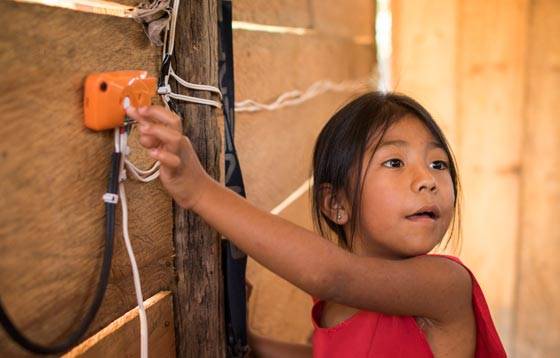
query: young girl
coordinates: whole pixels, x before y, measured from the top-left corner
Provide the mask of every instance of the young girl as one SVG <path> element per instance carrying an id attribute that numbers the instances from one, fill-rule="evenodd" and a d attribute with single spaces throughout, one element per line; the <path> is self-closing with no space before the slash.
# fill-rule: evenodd
<path id="1" fill-rule="evenodd" d="M 161 162 L 160 177 L 164 186 L 179 205 L 195 212 L 254 259 L 314 297 L 312 316 L 314 326 L 313 347 L 287 344 L 252 336 L 251 345 L 257 355 L 288 357 L 302 356 L 331 357 L 504 357 L 505 352 L 493 324 L 482 292 L 473 275 L 456 257 L 427 254 L 440 243 L 454 219 L 457 203 L 458 182 L 456 165 L 444 135 L 427 110 L 411 98 L 399 94 L 372 92 L 361 96 L 340 109 L 325 126 L 318 138 L 313 157 L 314 177 L 313 200 L 315 221 L 322 236 L 330 230 L 338 236 L 339 246 L 314 233 L 254 207 L 247 201 L 210 178 L 202 168 L 189 140 L 182 135 L 180 118 L 158 106 L 129 110 L 128 115 L 139 123 L 141 145 L 149 149 L 150 156 Z"/>

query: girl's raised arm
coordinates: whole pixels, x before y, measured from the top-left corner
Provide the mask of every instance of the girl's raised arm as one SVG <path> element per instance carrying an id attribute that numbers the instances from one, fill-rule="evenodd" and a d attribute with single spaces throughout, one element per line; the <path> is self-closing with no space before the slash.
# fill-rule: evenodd
<path id="1" fill-rule="evenodd" d="M 161 162 L 160 175 L 163 184 L 179 205 L 195 212 L 249 255 L 266 267 L 315 297 L 366 310 L 395 315 L 420 316 L 447 323 L 454 321 L 464 314 L 471 314 L 471 281 L 469 273 L 460 265 L 445 258 L 430 256 L 422 256 L 401 260 L 392 260 L 358 256 L 344 250 L 314 233 L 254 207 L 248 201 L 222 186 L 207 175 L 201 166 L 191 144 L 181 133 L 179 118 L 160 107 L 153 106 L 137 110 L 129 110 L 128 114 L 138 122 L 141 134 L 140 143 L 150 150 L 150 155 Z"/>

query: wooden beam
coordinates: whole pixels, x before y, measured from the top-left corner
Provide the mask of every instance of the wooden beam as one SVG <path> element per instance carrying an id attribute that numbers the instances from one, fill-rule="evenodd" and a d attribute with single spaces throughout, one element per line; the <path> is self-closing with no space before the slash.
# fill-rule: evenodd
<path id="1" fill-rule="evenodd" d="M 86 340 L 66 354 L 61 358 L 112 357 L 122 356 L 133 357 L 140 357 L 140 327 L 138 319 L 138 308 L 135 307 Z M 148 322 L 149 356 L 162 358 L 175 356 L 175 338 L 172 324 L 173 319 L 172 296 L 170 291 L 161 291 L 144 301 Z"/>
<path id="2" fill-rule="evenodd" d="M 175 263 L 176 273 L 176 291 L 174 303 L 177 357 L 222 357 L 225 353 L 225 340 L 223 318 L 220 236 L 196 215 L 175 205 L 175 214 L 174 241 L 176 253 Z M 212 0 L 181 1 L 178 14 L 174 56 L 172 62 L 177 75 L 191 82 L 218 86 L 217 0 Z M 213 178 L 220 180 L 220 164 L 221 139 L 217 124 L 217 111 L 208 106 L 180 102 L 179 107 L 182 114 L 185 132 L 191 140 L 203 166 Z M 191 94 L 181 88 L 174 91 L 183 94 Z M 197 91 L 196 96 L 205 95 Z"/>

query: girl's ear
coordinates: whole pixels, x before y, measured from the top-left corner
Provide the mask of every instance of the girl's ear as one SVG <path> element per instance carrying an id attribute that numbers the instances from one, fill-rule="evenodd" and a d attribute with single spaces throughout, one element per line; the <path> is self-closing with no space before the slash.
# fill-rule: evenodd
<path id="1" fill-rule="evenodd" d="M 321 212 L 330 219 L 333 223 L 340 225 L 344 225 L 348 222 L 349 218 L 349 213 L 346 207 L 346 200 L 339 194 L 333 192 L 332 185 L 327 183 L 324 183 L 320 185 L 321 198 L 320 205 Z"/>

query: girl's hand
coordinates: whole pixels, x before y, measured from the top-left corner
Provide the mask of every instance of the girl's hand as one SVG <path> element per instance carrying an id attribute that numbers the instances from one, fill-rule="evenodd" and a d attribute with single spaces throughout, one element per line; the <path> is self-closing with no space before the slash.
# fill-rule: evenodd
<path id="1" fill-rule="evenodd" d="M 181 119 L 175 114 L 160 106 L 149 106 L 151 107 L 131 108 L 127 109 L 127 115 L 137 122 L 140 135 L 139 143 L 149 151 L 149 155 L 160 162 L 160 178 L 165 188 L 179 205 L 187 209 L 193 208 L 203 193 L 205 185 L 212 180 L 203 169 L 189 139 L 182 134 Z"/>

